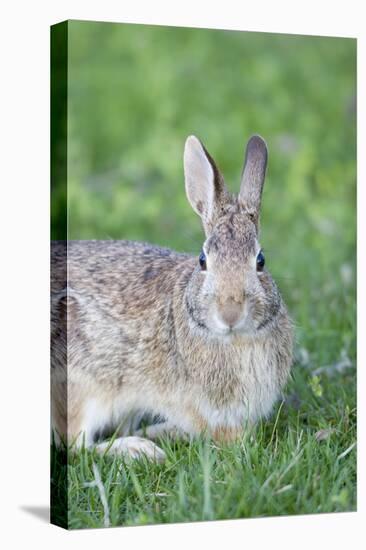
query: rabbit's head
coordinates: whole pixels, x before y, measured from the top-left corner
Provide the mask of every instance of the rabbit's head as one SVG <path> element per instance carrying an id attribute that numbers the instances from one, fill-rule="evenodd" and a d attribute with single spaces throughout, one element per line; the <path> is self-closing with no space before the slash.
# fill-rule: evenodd
<path id="1" fill-rule="evenodd" d="M 258 238 L 258 229 L 260 205 L 267 161 L 267 148 L 263 139 L 258 136 L 251 137 L 247 145 L 239 195 L 232 195 L 226 187 L 222 176 L 213 160 L 199 140 L 191 135 L 186 141 L 184 155 L 185 186 L 188 199 L 194 210 L 201 218 L 206 237 L 194 272 L 186 292 L 186 305 L 193 325 L 216 336 L 233 335 L 240 333 L 254 335 L 263 330 L 275 317 L 280 307 L 281 299 L 277 288 L 264 264 L 265 260 Z"/>

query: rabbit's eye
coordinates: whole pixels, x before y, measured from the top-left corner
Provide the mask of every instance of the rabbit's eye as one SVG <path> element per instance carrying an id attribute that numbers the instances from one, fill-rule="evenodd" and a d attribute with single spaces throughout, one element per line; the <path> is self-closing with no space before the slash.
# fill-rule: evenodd
<path id="1" fill-rule="evenodd" d="M 265 259 L 264 255 L 262 251 L 260 251 L 257 257 L 256 262 L 257 271 L 261 272 L 263 270 L 265 263 Z"/>
<path id="2" fill-rule="evenodd" d="M 202 251 L 199 257 L 199 263 L 202 271 L 206 271 L 207 270 L 206 257 L 205 253 Z"/>

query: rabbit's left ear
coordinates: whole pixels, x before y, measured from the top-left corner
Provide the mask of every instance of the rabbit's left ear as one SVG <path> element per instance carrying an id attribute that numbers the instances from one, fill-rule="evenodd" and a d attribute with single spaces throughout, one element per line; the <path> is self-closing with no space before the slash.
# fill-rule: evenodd
<path id="1" fill-rule="evenodd" d="M 186 141 L 184 152 L 184 167 L 186 194 L 191 205 L 194 210 L 201 218 L 207 236 L 208 235 L 216 220 L 226 196 L 226 189 L 224 180 L 214 161 L 198 138 L 194 136 L 189 136 Z"/>
<path id="2" fill-rule="evenodd" d="M 265 141 L 259 135 L 254 135 L 249 140 L 247 145 L 239 195 L 239 199 L 248 212 L 252 214 L 255 220 L 258 220 L 261 202 L 261 198 L 266 169 L 268 153 Z"/>

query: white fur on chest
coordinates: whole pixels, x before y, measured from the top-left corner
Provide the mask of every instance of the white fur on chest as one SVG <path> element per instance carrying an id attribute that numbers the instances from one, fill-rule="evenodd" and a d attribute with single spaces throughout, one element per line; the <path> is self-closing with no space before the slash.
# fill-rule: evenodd
<path id="1" fill-rule="evenodd" d="M 215 406 L 205 395 L 204 388 L 197 401 L 199 412 L 211 428 L 223 426 L 232 427 L 238 427 L 256 422 L 259 418 L 268 416 L 280 394 L 276 366 L 273 360 L 271 348 L 259 344 L 248 347 L 235 356 L 231 356 L 231 364 L 228 358 L 228 367 L 236 373 L 232 378 L 228 372 L 228 380 L 232 379 L 230 391 L 234 394 L 231 402 L 219 407 Z M 225 394 L 225 377 L 221 392 Z"/>

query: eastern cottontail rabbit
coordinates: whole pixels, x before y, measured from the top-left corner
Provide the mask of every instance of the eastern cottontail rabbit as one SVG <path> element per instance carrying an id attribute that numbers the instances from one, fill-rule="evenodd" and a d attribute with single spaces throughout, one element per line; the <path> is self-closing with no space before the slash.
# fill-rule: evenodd
<path id="1" fill-rule="evenodd" d="M 287 380 L 292 362 L 292 326 L 278 290 L 264 264 L 264 256 L 258 241 L 259 210 L 267 160 L 267 148 L 262 138 L 254 135 L 248 142 L 239 196 L 229 193 L 215 163 L 199 140 L 191 135 L 186 141 L 184 155 L 185 186 L 189 202 L 202 221 L 206 237 L 199 258 L 140 242 L 118 241 L 77 241 L 52 243 L 52 423 L 57 442 L 61 438 L 69 443 L 93 445 L 106 428 L 120 430 L 109 450 L 136 456 L 142 454 L 164 460 L 164 452 L 150 440 L 164 433 L 198 434 L 207 433 L 217 439 L 229 441 L 239 436 L 245 426 L 268 414 Z M 158 416 L 162 421 L 149 426 L 142 434 L 138 427 L 144 413 Z M 96 447 L 103 451 L 109 444 L 103 441 Z"/>

